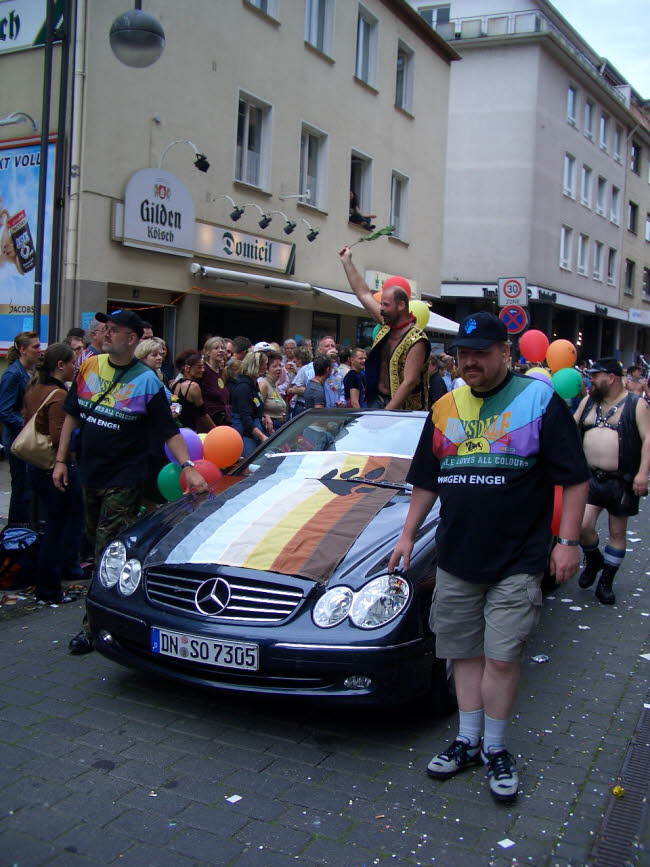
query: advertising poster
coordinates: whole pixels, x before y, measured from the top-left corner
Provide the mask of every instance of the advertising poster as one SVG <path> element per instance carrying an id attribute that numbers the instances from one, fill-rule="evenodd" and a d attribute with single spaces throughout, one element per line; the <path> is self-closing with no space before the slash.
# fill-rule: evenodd
<path id="1" fill-rule="evenodd" d="M 0 53 L 22 50 L 44 44 L 46 36 L 46 0 L 0 0 Z M 53 25 L 55 29 L 62 25 L 63 0 L 54 0 L 53 7 Z"/>
<path id="2" fill-rule="evenodd" d="M 36 144 L 27 146 L 14 145 L 0 146 L 0 352 L 4 353 L 12 344 L 14 336 L 22 331 L 33 329 L 34 273 L 37 230 L 40 147 Z M 42 341 L 47 340 L 49 304 L 49 296 L 55 144 L 49 144 L 48 152 L 44 245 L 40 335 Z"/>

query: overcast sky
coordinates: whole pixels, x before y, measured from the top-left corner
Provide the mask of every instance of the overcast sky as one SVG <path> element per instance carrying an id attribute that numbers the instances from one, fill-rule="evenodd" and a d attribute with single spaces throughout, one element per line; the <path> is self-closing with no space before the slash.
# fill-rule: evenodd
<path id="1" fill-rule="evenodd" d="M 650 0 L 550 0 L 553 4 L 599 55 L 607 58 L 640 94 L 645 99 L 650 99 Z"/>

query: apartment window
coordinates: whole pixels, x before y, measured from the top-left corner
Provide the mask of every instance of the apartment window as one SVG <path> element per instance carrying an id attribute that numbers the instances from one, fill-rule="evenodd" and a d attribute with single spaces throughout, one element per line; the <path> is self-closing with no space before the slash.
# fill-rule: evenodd
<path id="1" fill-rule="evenodd" d="M 240 94 L 238 116 L 235 178 L 240 181 L 261 187 L 266 184 L 268 171 L 268 162 L 270 147 L 270 127 L 271 107 L 248 95 Z"/>
<path id="2" fill-rule="evenodd" d="M 628 201 L 627 218 L 627 229 L 631 232 L 635 234 L 637 233 L 638 223 L 638 205 L 632 201 Z"/>
<path id="3" fill-rule="evenodd" d="M 588 207 L 591 207 L 592 192 L 592 171 L 590 167 L 583 165 L 581 179 L 581 202 Z"/>
<path id="4" fill-rule="evenodd" d="M 299 181 L 299 193 L 304 197 L 299 200 L 303 203 L 322 208 L 324 207 L 324 192 L 327 188 L 325 180 L 327 162 L 326 158 L 327 136 L 322 131 L 303 125 L 301 133 Z"/>
<path id="5" fill-rule="evenodd" d="M 616 267 L 617 253 L 616 249 L 610 247 L 608 251 L 607 266 L 607 282 L 611 285 L 615 285 L 616 279 Z"/>
<path id="6" fill-rule="evenodd" d="M 588 257 L 589 237 L 581 233 L 578 237 L 577 258 L 576 269 L 578 273 L 585 275 L 587 274 L 588 264 Z"/>
<path id="7" fill-rule="evenodd" d="M 568 122 L 574 125 L 576 124 L 577 100 L 577 89 L 570 84 L 567 91 L 567 105 L 566 103 L 567 118 Z"/>
<path id="8" fill-rule="evenodd" d="M 598 241 L 594 241 L 593 266 L 593 278 L 596 280 L 602 280 L 603 247 L 603 243 Z"/>
<path id="9" fill-rule="evenodd" d="M 429 24 L 434 29 L 445 39 L 449 39 L 453 36 L 451 28 L 450 19 L 451 5 L 437 5 L 435 6 L 427 6 L 419 7 L 417 11 Z"/>
<path id="10" fill-rule="evenodd" d="M 650 213 L 646 213 L 645 230 L 645 240 L 650 243 Z"/>
<path id="11" fill-rule="evenodd" d="M 592 102 L 586 99 L 584 107 L 584 135 L 593 140 L 593 125 L 594 107 Z"/>
<path id="12" fill-rule="evenodd" d="M 358 207 L 362 214 L 368 215 L 371 207 L 371 181 L 372 159 L 365 155 L 353 150 L 351 158 L 350 181 L 350 190 L 356 197 L 358 201 Z"/>
<path id="13" fill-rule="evenodd" d="M 630 169 L 638 175 L 640 174 L 641 162 L 641 148 L 637 141 L 632 140 L 630 155 Z"/>
<path id="14" fill-rule="evenodd" d="M 620 222 L 620 189 L 613 185 L 611 192 L 610 221 L 618 226 Z"/>
<path id="15" fill-rule="evenodd" d="M 622 128 L 618 125 L 616 125 L 614 130 L 613 139 L 613 156 L 618 162 L 622 162 L 621 161 L 622 132 L 623 134 Z"/>
<path id="16" fill-rule="evenodd" d="M 391 200 L 390 217 L 389 224 L 395 226 L 394 236 L 403 240 L 406 238 L 407 230 L 407 202 L 408 180 L 405 176 L 393 171 L 391 179 Z"/>
<path id="17" fill-rule="evenodd" d="M 575 158 L 569 154 L 565 154 L 564 160 L 563 189 L 564 194 L 575 198 Z"/>
<path id="18" fill-rule="evenodd" d="M 400 41 L 398 44 L 396 68 L 396 83 L 395 106 L 412 113 L 413 103 L 414 54 L 410 48 Z"/>
<path id="19" fill-rule="evenodd" d="M 626 259 L 625 262 L 624 285 L 624 295 L 633 296 L 634 292 L 635 264 L 632 260 Z"/>
<path id="20" fill-rule="evenodd" d="M 599 176 L 597 184 L 596 207 L 596 212 L 603 216 L 605 215 L 606 205 L 607 181 L 603 176 Z"/>
<path id="21" fill-rule="evenodd" d="M 334 5 L 333 0 L 306 0 L 305 13 L 305 41 L 320 51 L 326 54 L 331 54 L 333 25 Z"/>
<path id="22" fill-rule="evenodd" d="M 642 294 L 643 300 L 650 300 L 650 268 L 644 267 L 643 272 Z"/>
<path id="23" fill-rule="evenodd" d="M 376 75 L 376 63 L 378 28 L 378 20 L 364 8 L 360 6 L 358 14 L 357 29 L 355 75 L 359 79 L 374 87 Z"/>
<path id="24" fill-rule="evenodd" d="M 571 227 L 566 226 L 562 226 L 561 231 L 560 260 L 560 267 L 566 270 L 571 270 L 572 247 L 573 231 Z"/>
<path id="25" fill-rule="evenodd" d="M 248 4 L 258 9 L 262 12 L 272 17 L 277 17 L 277 0 L 245 0 Z"/>
<path id="26" fill-rule="evenodd" d="M 601 113 L 600 117 L 599 132 L 599 143 L 601 148 L 606 151 L 608 150 L 609 126 L 609 118 L 605 114 Z"/>

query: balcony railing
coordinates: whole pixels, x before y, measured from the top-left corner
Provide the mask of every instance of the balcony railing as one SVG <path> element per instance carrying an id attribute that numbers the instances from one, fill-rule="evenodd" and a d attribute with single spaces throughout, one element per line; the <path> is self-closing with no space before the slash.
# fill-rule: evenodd
<path id="1" fill-rule="evenodd" d="M 438 34 L 448 41 L 452 41 L 485 37 L 500 37 L 523 34 L 552 32 L 555 36 L 583 67 L 599 76 L 601 85 L 613 96 L 624 104 L 630 104 L 626 92 L 610 84 L 604 79 L 598 66 L 591 60 L 557 27 L 541 11 L 529 11 L 502 13 L 489 15 L 450 19 L 448 23 L 438 25 L 434 28 Z"/>

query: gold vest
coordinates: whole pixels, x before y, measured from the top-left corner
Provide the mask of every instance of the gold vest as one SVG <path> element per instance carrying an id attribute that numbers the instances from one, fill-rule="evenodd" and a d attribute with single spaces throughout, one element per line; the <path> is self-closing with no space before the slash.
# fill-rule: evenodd
<path id="1" fill-rule="evenodd" d="M 415 325 L 404 334 L 402 339 L 393 352 L 389 361 L 389 374 L 390 394 L 392 398 L 403 380 L 404 370 L 407 355 L 412 346 L 418 341 L 423 339 L 427 341 L 428 347 L 428 339 L 423 331 Z M 400 408 L 404 410 L 428 410 L 428 354 L 423 366 L 419 381 L 411 393 L 407 397 Z M 371 352 L 378 348 L 380 343 L 386 338 L 390 331 L 390 326 L 384 325 L 379 329 L 371 348 Z"/>

